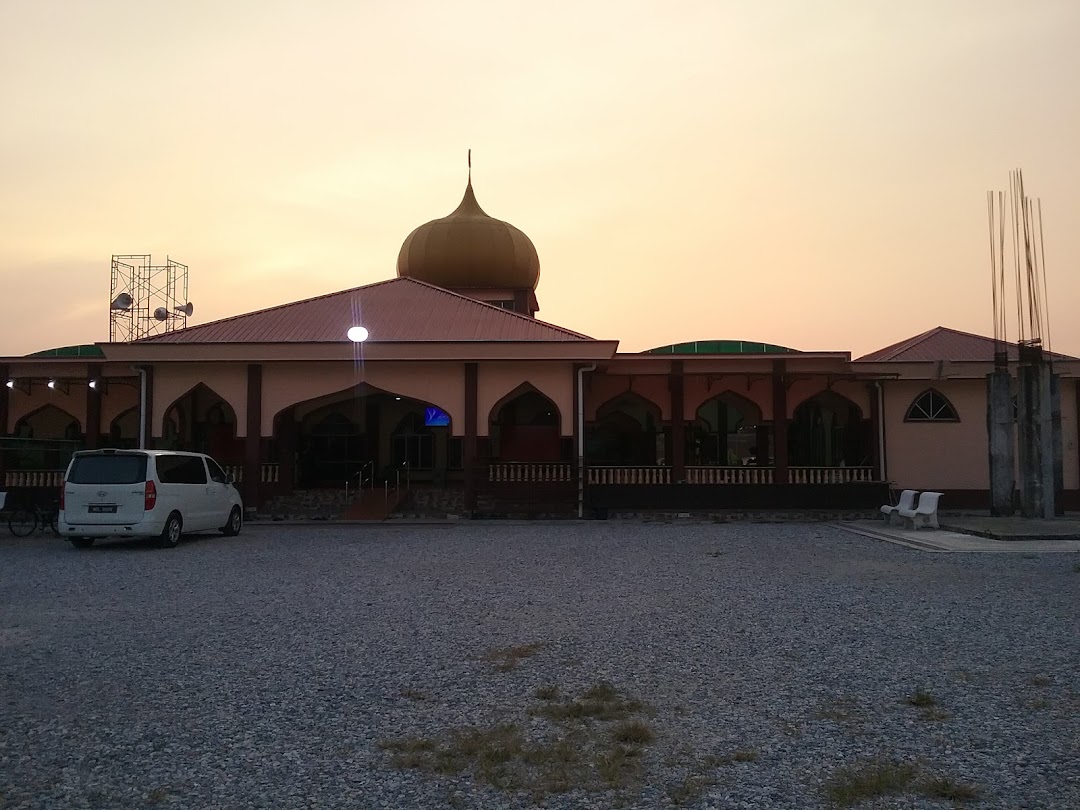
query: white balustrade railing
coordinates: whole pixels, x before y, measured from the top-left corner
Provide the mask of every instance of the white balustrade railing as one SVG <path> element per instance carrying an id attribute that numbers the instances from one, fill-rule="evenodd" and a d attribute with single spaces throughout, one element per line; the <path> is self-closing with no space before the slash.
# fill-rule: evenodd
<path id="1" fill-rule="evenodd" d="M 588 468 L 588 484 L 593 485 L 642 485 L 665 484 L 671 483 L 671 468 L 664 466 L 597 466 Z"/>
<path id="2" fill-rule="evenodd" d="M 4 487 L 60 487 L 64 477 L 64 471 L 32 471 L 8 471 L 4 473 Z"/>
<path id="3" fill-rule="evenodd" d="M 874 467 L 790 467 L 788 471 L 788 482 L 792 484 L 843 484 L 861 482 L 870 482 L 874 480 Z"/>
<path id="4" fill-rule="evenodd" d="M 537 462 L 498 462 L 488 465 L 488 481 L 495 483 L 555 483 L 570 482 L 574 480 L 572 467 L 571 463 Z"/>
<path id="5" fill-rule="evenodd" d="M 265 463 L 260 465 L 260 483 L 278 483 L 280 479 L 280 464 L 276 463 Z M 230 476 L 235 483 L 242 483 L 244 479 L 244 465 L 224 465 L 223 469 L 226 474 Z"/>
<path id="6" fill-rule="evenodd" d="M 704 467 L 686 467 L 686 481 L 690 484 L 719 485 L 772 484 L 774 479 L 774 470 L 770 467 L 748 466 L 730 466 Z"/>

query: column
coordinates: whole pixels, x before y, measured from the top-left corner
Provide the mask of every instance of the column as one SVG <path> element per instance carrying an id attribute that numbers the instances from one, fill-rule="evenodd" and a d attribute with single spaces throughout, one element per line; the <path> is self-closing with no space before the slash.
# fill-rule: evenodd
<path id="1" fill-rule="evenodd" d="M 87 364 L 86 406 L 85 449 L 97 449 L 101 443 L 101 408 L 102 384 L 101 380 L 102 364 Z M 90 388 L 89 381 L 98 380 L 98 388 Z"/>
<path id="2" fill-rule="evenodd" d="M 463 445 L 464 487 L 465 509 L 470 517 L 474 514 L 477 507 L 477 416 L 478 394 L 478 363 L 465 363 L 464 371 L 465 381 L 464 401 L 465 413 L 465 433 Z"/>
<path id="3" fill-rule="evenodd" d="M 247 368 L 247 434 L 245 438 L 244 477 L 243 485 L 245 508 L 250 509 L 258 506 L 261 459 L 260 449 L 262 405 L 261 401 L 262 387 L 262 364 L 249 364 Z"/>
<path id="4" fill-rule="evenodd" d="M 772 378 L 773 428 L 774 452 L 774 483 L 788 484 L 788 432 L 786 366 L 786 360 L 774 360 Z"/>
<path id="5" fill-rule="evenodd" d="M 154 371 L 152 366 L 144 366 L 143 370 L 145 379 L 145 389 L 144 416 L 142 428 L 142 433 L 144 440 L 143 449 L 153 449 L 154 445 L 153 430 L 154 390 Z M 139 384 L 144 383 L 140 379 Z"/>
<path id="6" fill-rule="evenodd" d="M 0 364 L 0 436 L 7 436 L 9 425 L 10 391 L 6 386 L 10 372 L 9 366 L 5 364 Z M 5 458 L 5 453 L 0 450 L 0 487 L 4 486 Z"/>
<path id="7" fill-rule="evenodd" d="M 1012 379 L 1007 369 L 1000 369 L 987 375 L 987 412 L 990 500 L 991 514 L 995 516 L 1010 516 L 1014 514 L 1014 496 L 1016 488 L 1015 471 L 1015 437 L 1016 427 L 1012 394 Z"/>
<path id="8" fill-rule="evenodd" d="M 871 449 L 871 461 L 874 472 L 874 480 L 885 481 L 880 442 L 882 419 L 877 385 L 869 382 L 866 387 L 870 404 L 870 411 L 869 428 L 870 434 L 869 441 Z"/>
<path id="9" fill-rule="evenodd" d="M 686 448 L 684 410 L 684 363 L 680 359 L 672 362 L 669 377 L 669 386 L 671 410 L 671 428 L 672 446 L 671 451 L 672 483 L 685 481 L 686 477 L 685 464 L 685 452 Z"/>
<path id="10" fill-rule="evenodd" d="M 277 449 L 278 455 L 280 485 L 283 491 L 290 492 L 294 489 L 296 477 L 297 426 L 294 409 L 290 407 L 279 416 Z"/>

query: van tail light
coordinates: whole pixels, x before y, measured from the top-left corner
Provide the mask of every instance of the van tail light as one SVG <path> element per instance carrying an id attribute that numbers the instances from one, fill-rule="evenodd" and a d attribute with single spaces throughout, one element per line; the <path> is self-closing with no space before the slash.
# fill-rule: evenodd
<path id="1" fill-rule="evenodd" d="M 152 480 L 148 480 L 145 485 L 144 506 L 144 511 L 148 511 L 153 510 L 156 504 L 157 493 L 155 484 Z"/>
<path id="2" fill-rule="evenodd" d="M 60 487 L 59 496 L 59 509 L 64 511 L 65 505 L 65 498 L 66 480 L 62 480 Z"/>

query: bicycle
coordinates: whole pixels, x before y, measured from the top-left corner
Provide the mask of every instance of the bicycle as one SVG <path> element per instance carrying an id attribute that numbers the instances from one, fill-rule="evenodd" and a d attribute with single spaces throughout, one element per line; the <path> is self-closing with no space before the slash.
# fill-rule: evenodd
<path id="1" fill-rule="evenodd" d="M 58 526 L 58 503 L 45 507 L 39 504 L 35 504 L 30 507 L 21 507 L 12 511 L 8 520 L 8 528 L 11 534 L 18 537 L 27 537 L 40 527 L 44 531 L 46 526 L 50 527 L 53 533 L 59 535 Z"/>

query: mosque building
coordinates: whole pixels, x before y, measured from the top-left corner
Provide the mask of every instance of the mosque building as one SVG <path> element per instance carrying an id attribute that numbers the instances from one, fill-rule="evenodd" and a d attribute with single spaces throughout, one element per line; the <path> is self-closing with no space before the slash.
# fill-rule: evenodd
<path id="1" fill-rule="evenodd" d="M 421 225 L 406 237 L 397 258 L 397 278 L 127 342 L 98 343 L 0 360 L 0 478 L 8 490 L 58 486 L 71 451 L 84 448 L 174 448 L 208 452 L 232 473 L 250 508 L 299 490 L 376 490 L 387 510 L 409 489 L 446 492 L 465 515 L 530 509 L 598 517 L 614 511 L 668 510 L 865 509 L 890 501 L 890 489 L 941 490 L 944 508 L 989 508 L 986 377 L 994 368 L 994 340 L 941 326 L 854 360 L 847 351 L 807 352 L 764 343 L 727 339 L 696 340 L 638 352 L 620 352 L 616 340 L 599 340 L 537 319 L 538 252 L 525 232 L 484 212 L 470 182 L 454 212 Z M 1055 354 L 1053 371 L 1061 376 L 1059 504 L 1080 509 L 1080 457 L 1077 439 L 1080 360 Z M 353 326 L 367 331 L 365 341 L 349 340 Z"/>

